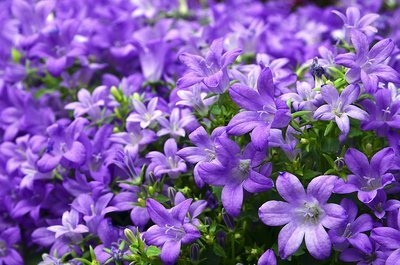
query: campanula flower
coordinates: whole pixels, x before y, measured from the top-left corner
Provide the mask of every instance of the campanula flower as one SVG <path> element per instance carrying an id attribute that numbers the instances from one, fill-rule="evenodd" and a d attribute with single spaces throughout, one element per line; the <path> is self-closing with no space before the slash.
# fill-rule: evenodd
<path id="1" fill-rule="evenodd" d="M 272 200 L 265 203 L 259 208 L 259 218 L 266 224 L 270 226 L 278 226 L 285 225 L 280 232 L 278 236 L 278 248 L 280 256 L 285 259 L 294 254 L 300 246 L 305 238 L 306 246 L 311 255 L 317 259 L 324 259 L 330 256 L 331 248 L 331 242 L 325 228 L 333 229 L 338 227 L 346 220 L 346 211 L 339 205 L 327 202 L 332 193 L 337 177 L 330 175 L 320 176 L 312 180 L 309 184 L 306 192 L 298 178 L 290 173 L 284 172 L 279 175 L 276 183 L 276 187 L 279 193 L 286 201 L 286 202 Z"/>

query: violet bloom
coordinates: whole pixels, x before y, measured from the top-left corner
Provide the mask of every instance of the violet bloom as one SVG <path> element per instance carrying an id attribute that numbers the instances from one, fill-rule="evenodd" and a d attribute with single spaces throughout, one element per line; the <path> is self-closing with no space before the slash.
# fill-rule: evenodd
<path id="1" fill-rule="evenodd" d="M 257 265 L 277 265 L 277 260 L 274 251 L 270 249 L 269 249 L 263 253 L 263 254 L 259 259 Z"/>
<path id="2" fill-rule="evenodd" d="M 189 112 L 185 112 L 185 111 L 178 108 L 174 108 L 171 112 L 169 119 L 163 118 L 165 117 L 160 117 L 157 119 L 159 123 L 162 127 L 157 133 L 157 136 L 169 135 L 174 138 L 183 137 L 186 135 L 184 128 L 190 123 L 195 120 L 195 117 Z"/>
<path id="3" fill-rule="evenodd" d="M 358 209 L 357 205 L 350 199 L 344 198 L 340 204 L 347 213 L 347 217 L 344 223 L 343 223 L 338 227 L 329 231 L 329 235 L 335 249 L 341 251 L 348 248 L 349 244 L 354 245 L 352 246 L 362 245 L 365 239 L 366 235 L 361 233 L 369 231 L 373 228 L 373 220 L 371 216 L 367 214 L 363 214 L 357 217 Z"/>
<path id="4" fill-rule="evenodd" d="M 252 142 L 246 146 L 242 154 L 239 146 L 233 141 L 228 138 L 220 137 L 216 148 L 217 159 L 212 162 L 203 162 L 199 167 L 198 171 L 201 178 L 207 183 L 214 186 L 223 186 L 222 193 L 222 203 L 228 214 L 235 217 L 239 215 L 243 203 L 244 189 L 252 193 L 262 192 L 273 188 L 273 181 L 268 177 L 272 170 L 270 162 L 262 167 L 260 173 L 256 171 L 265 157 L 265 151 L 257 151 Z"/>
<path id="5" fill-rule="evenodd" d="M 384 39 L 376 43 L 369 51 L 369 44 L 366 36 L 362 33 L 356 30 L 352 30 L 351 35 L 351 40 L 356 51 L 355 55 L 354 53 L 339 54 L 335 59 L 335 63 L 350 68 L 346 73 L 346 80 L 350 83 L 355 83 L 361 79 L 367 92 L 372 93 L 376 91 L 378 87 L 378 80 L 398 83 L 400 80 L 399 74 L 392 68 L 383 62 L 391 55 L 395 45 L 393 41 L 389 39 Z"/>
<path id="6" fill-rule="evenodd" d="M 166 60 L 170 48 L 170 44 L 167 40 L 171 39 L 170 29 L 172 25 L 172 20 L 165 19 L 161 19 L 152 27 L 148 26 L 142 28 L 138 30 L 133 34 L 134 42 L 139 54 L 139 59 L 143 75 L 147 81 L 154 82 L 159 81 L 163 73 Z"/>
<path id="7" fill-rule="evenodd" d="M 346 9 L 346 15 L 338 11 L 334 10 L 332 12 L 341 18 L 344 24 L 344 29 L 345 33 L 344 37 L 346 41 L 350 41 L 350 35 L 351 31 L 355 29 L 360 31 L 369 36 L 377 32 L 377 28 L 371 25 L 375 21 L 379 18 L 379 14 L 371 13 L 365 15 L 361 17 L 360 10 L 356 7 L 350 7 Z"/>
<path id="8" fill-rule="evenodd" d="M 264 68 L 259 75 L 257 82 L 257 90 L 252 89 L 242 84 L 234 84 L 229 91 L 232 100 L 240 106 L 244 110 L 233 117 L 227 127 L 227 133 L 234 135 L 242 135 L 252 131 L 251 137 L 252 143 L 259 149 L 267 148 L 268 139 L 270 128 L 284 128 L 289 122 L 291 118 L 289 109 L 285 102 L 279 99 L 275 99 L 274 96 L 275 90 L 272 78 L 272 71 L 268 68 Z"/>
<path id="9" fill-rule="evenodd" d="M 376 197 L 370 202 L 366 204 L 373 212 L 377 218 L 382 219 L 386 214 L 386 212 L 394 211 L 400 208 L 400 201 L 392 199 L 393 200 L 387 200 L 387 195 L 385 190 L 383 189 L 378 190 Z"/>
<path id="10" fill-rule="evenodd" d="M 143 236 L 147 245 L 154 245 L 162 248 L 160 257 L 164 264 L 174 264 L 177 260 L 179 256 L 181 245 L 191 243 L 200 238 L 201 235 L 198 229 L 192 224 L 185 222 L 185 218 L 189 210 L 192 200 L 192 199 L 184 200 L 174 207 L 168 210 L 158 202 L 152 199 L 148 199 L 146 204 L 150 217 L 155 224 L 146 231 Z"/>
<path id="11" fill-rule="evenodd" d="M 393 148 L 385 148 L 376 153 L 372 158 L 370 164 L 367 157 L 361 152 L 353 148 L 349 148 L 344 157 L 347 166 L 353 174 L 348 175 L 346 183 L 343 179 L 339 179 L 335 186 L 335 193 L 346 194 L 357 191 L 359 200 L 366 204 L 370 202 L 377 196 L 377 191 L 384 188 L 395 180 L 392 173 L 388 173 L 391 169 L 395 169 L 394 166 L 395 159 Z"/>
<path id="12" fill-rule="evenodd" d="M 203 200 L 198 200 L 196 201 L 190 205 L 188 212 L 188 216 L 185 217 L 185 223 L 191 223 L 197 226 L 200 226 L 200 221 L 196 218 L 204 211 L 207 206 L 207 201 Z M 174 199 L 174 204 L 177 205 L 184 201 L 185 201 L 186 198 L 184 196 L 181 192 L 177 192 Z"/>
<path id="13" fill-rule="evenodd" d="M 209 162 L 213 161 L 216 157 L 216 152 L 215 147 L 216 143 L 216 139 L 220 136 L 225 133 L 225 129 L 223 127 L 215 128 L 210 137 L 203 127 L 200 127 L 195 130 L 189 135 L 190 142 L 196 146 L 192 147 L 187 147 L 183 148 L 177 152 L 177 155 L 181 157 L 190 163 L 196 164 L 193 171 L 194 177 L 196 183 L 199 187 L 203 187 L 204 182 L 199 175 L 198 170 L 199 166 L 203 162 Z"/>
<path id="14" fill-rule="evenodd" d="M 177 94 L 181 100 L 180 100 L 175 104 L 178 106 L 186 106 L 191 107 L 201 115 L 205 117 L 208 113 L 208 106 L 212 105 L 217 99 L 216 95 L 212 97 L 207 97 L 207 93 L 202 91 L 201 86 L 198 84 L 192 86 L 187 89 L 181 89 L 177 91 Z"/>
<path id="15" fill-rule="evenodd" d="M 390 265 L 398 265 L 400 260 L 400 231 L 391 227 L 378 227 L 374 229 L 373 229 L 371 233 L 371 238 L 380 245 L 385 248 L 391 251 L 392 251 L 387 259 L 385 264 Z"/>
<path id="16" fill-rule="evenodd" d="M 311 255 L 317 259 L 324 259 L 330 256 L 331 248 L 331 242 L 325 228 L 333 229 L 338 227 L 346 220 L 346 213 L 342 206 L 327 202 L 333 190 L 337 177 L 330 175 L 320 176 L 313 179 L 309 184 L 306 193 L 303 186 L 297 177 L 289 173 L 285 172 L 279 175 L 276 182 L 276 187 L 279 193 L 287 202 L 277 201 L 269 201 L 263 204 L 259 210 L 259 218 L 266 224 L 270 226 L 278 226 L 285 225 L 278 235 L 278 248 L 280 256 L 284 259 L 294 254 L 303 242 L 303 238 L 305 237 L 306 246 Z"/>
<path id="17" fill-rule="evenodd" d="M 186 53 L 182 53 L 179 58 L 189 69 L 187 73 L 177 81 L 177 87 L 184 88 L 189 87 L 195 84 L 202 82 L 207 86 L 210 92 L 221 94 L 229 87 L 229 80 L 227 67 L 233 63 L 241 52 L 241 49 L 236 49 L 223 53 L 223 39 L 218 39 L 213 41 L 205 58 L 200 56 Z"/>
<path id="18" fill-rule="evenodd" d="M 16 250 L 13 246 L 20 241 L 21 237 L 19 229 L 15 227 L 10 227 L 0 232 L 0 264 L 11 265 L 11 264 L 20 265 L 24 264 L 23 260 L 21 256 Z"/>
<path id="19" fill-rule="evenodd" d="M 339 94 L 336 88 L 330 85 L 326 85 L 321 87 L 321 91 L 322 97 L 328 104 L 322 105 L 315 111 L 314 116 L 315 119 L 326 120 L 335 120 L 335 121 L 342 133 L 341 138 L 346 137 L 350 130 L 350 122 L 349 117 L 360 120 L 364 120 L 367 119 L 368 115 L 365 111 L 351 104 L 355 102 L 358 98 L 360 93 L 360 89 L 358 85 L 350 85 L 345 88 L 339 96 Z"/>
<path id="20" fill-rule="evenodd" d="M 379 89 L 374 95 L 374 102 L 368 99 L 363 101 L 362 104 L 370 115 L 368 120 L 364 121 L 360 127 L 364 130 L 375 130 L 379 136 L 387 136 L 391 130 L 392 131 L 400 129 L 400 100 L 398 99 L 394 100 L 392 96 L 391 91 L 387 89 Z"/>
<path id="21" fill-rule="evenodd" d="M 90 117 L 95 121 L 101 119 L 102 113 L 102 108 L 105 103 L 104 99 L 106 99 L 107 91 L 105 86 L 100 86 L 95 89 L 91 95 L 89 91 L 83 88 L 79 90 L 77 95 L 79 102 L 73 102 L 66 105 L 64 109 L 74 110 L 74 117 L 76 118 L 82 116 L 86 114 Z"/>
<path id="22" fill-rule="evenodd" d="M 305 110 L 312 111 L 316 110 L 319 105 L 323 102 L 321 94 L 316 90 L 307 82 L 302 82 L 298 81 L 296 84 L 296 94 L 295 92 L 283 94 L 281 97 L 282 100 L 290 100 L 295 111 L 300 111 Z"/>
<path id="23" fill-rule="evenodd" d="M 269 143 L 269 147 L 274 147 L 281 148 L 288 158 L 292 161 L 295 159 L 300 152 L 300 148 L 297 148 L 299 142 L 295 135 L 299 134 L 299 132 L 294 129 L 290 126 L 287 127 L 285 138 L 284 136 L 283 138 L 283 133 L 281 129 L 271 129 L 270 131 L 270 135 L 268 141 Z"/>
<path id="24" fill-rule="evenodd" d="M 60 123 L 50 126 L 47 130 L 49 137 L 48 144 L 45 152 L 38 162 L 38 167 L 39 171 L 44 173 L 52 170 L 59 164 L 65 167 L 78 167 L 84 164 L 86 160 L 86 150 L 84 144 L 80 140 L 84 126 L 85 126 L 88 121 L 82 118 L 78 118 L 67 127 Z"/>
<path id="25" fill-rule="evenodd" d="M 43 40 L 32 47 L 29 54 L 30 57 L 37 57 L 46 59 L 46 65 L 48 72 L 54 76 L 58 76 L 67 68 L 73 65 L 75 59 L 82 56 L 86 53 L 85 47 L 74 39 L 80 26 L 80 20 L 74 19 L 67 19 L 63 20 L 58 20 L 57 23 L 53 23 L 47 27 L 45 29 L 42 33 L 43 37 Z"/>
<path id="26" fill-rule="evenodd" d="M 89 232 L 89 228 L 84 225 L 80 223 L 79 213 L 73 209 L 69 210 L 71 211 L 66 211 L 62 216 L 62 225 L 56 225 L 50 226 L 46 229 L 55 233 L 55 238 L 59 238 L 59 237 L 63 236 L 67 238 L 72 242 L 77 243 L 79 242 L 83 239 L 82 234 Z"/>
<path id="27" fill-rule="evenodd" d="M 138 195 L 141 191 L 139 187 L 130 185 L 129 190 L 118 193 L 112 200 L 111 204 L 119 210 L 117 211 L 126 211 L 130 210 L 130 217 L 133 224 L 141 229 L 143 229 L 150 219 L 147 209 L 137 202 L 139 198 Z"/>
<path id="28" fill-rule="evenodd" d="M 81 194 L 72 202 L 71 207 L 78 212 L 83 214 L 83 219 L 85 222 L 91 233 L 96 234 L 97 232 L 97 228 L 99 224 L 104 218 L 105 214 L 118 210 L 117 208 L 109 205 L 110 202 L 113 197 L 113 193 L 108 193 L 94 199 L 92 194 L 92 196 L 85 194 Z"/>
<path id="29" fill-rule="evenodd" d="M 384 249 L 379 245 L 372 240 L 370 238 L 366 237 L 362 245 L 358 245 L 357 247 L 353 248 L 349 248 L 340 253 L 339 259 L 346 262 L 350 262 L 355 263 L 358 265 L 381 265 L 385 264 L 390 265 L 397 263 L 385 263 L 388 256 L 385 249 Z"/>
<path id="30" fill-rule="evenodd" d="M 157 118 L 161 117 L 162 113 L 162 111 L 158 110 L 156 110 L 158 101 L 158 97 L 155 97 L 150 100 L 147 106 L 147 108 L 141 101 L 134 99 L 132 100 L 134 108 L 134 112 L 129 115 L 127 119 L 127 122 L 138 122 L 142 128 L 146 128 L 150 126 L 155 122 Z"/>
<path id="31" fill-rule="evenodd" d="M 164 174 L 168 174 L 172 178 L 177 178 L 182 172 L 186 172 L 187 167 L 185 163 L 177 154 L 177 150 L 178 150 L 176 142 L 174 139 L 168 139 L 164 145 L 164 154 L 160 152 L 156 151 L 149 152 L 146 157 L 151 159 L 151 163 L 150 163 L 148 168 L 148 172 L 153 171 L 156 177 L 160 177 Z"/>
<path id="32" fill-rule="evenodd" d="M 125 151 L 133 154 L 138 152 L 142 150 L 145 146 L 157 140 L 156 133 L 151 130 L 145 129 L 141 129 L 138 123 L 129 122 L 126 127 L 127 132 L 121 132 L 111 135 L 110 140 L 115 143 L 123 145 Z"/>

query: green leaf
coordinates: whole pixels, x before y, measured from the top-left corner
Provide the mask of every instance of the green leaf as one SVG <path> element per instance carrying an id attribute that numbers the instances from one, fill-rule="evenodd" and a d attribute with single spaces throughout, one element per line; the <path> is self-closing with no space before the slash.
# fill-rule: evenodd
<path id="1" fill-rule="evenodd" d="M 159 256 L 161 252 L 161 250 L 155 246 L 150 246 L 146 249 L 146 253 L 145 251 L 146 256 L 150 258 L 151 257 Z"/>
<path id="2" fill-rule="evenodd" d="M 213 246 L 213 252 L 218 256 L 222 257 L 226 257 L 226 254 L 223 248 L 218 243 L 214 243 Z"/>
<path id="3" fill-rule="evenodd" d="M 330 121 L 324 132 L 324 137 L 326 137 L 332 130 L 334 125 L 333 121 Z"/>
<path id="4" fill-rule="evenodd" d="M 303 116 L 307 114 L 311 113 L 311 111 L 299 111 L 291 114 L 293 120 L 294 118 L 295 120 L 295 118 Z"/>
<path id="5" fill-rule="evenodd" d="M 14 48 L 12 48 L 11 51 L 12 60 L 16 63 L 19 64 L 21 59 L 21 53 L 17 50 Z"/>

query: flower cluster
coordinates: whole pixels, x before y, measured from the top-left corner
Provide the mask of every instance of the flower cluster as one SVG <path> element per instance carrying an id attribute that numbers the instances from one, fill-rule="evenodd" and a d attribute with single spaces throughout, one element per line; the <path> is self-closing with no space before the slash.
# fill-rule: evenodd
<path id="1" fill-rule="evenodd" d="M 334 5 L 321 5 L 321 1 L 183 0 L 4 0 L 0 5 L 0 265 L 37 264 L 41 265 L 148 264 L 346 264 L 400 264 L 400 31 L 400 4 L 395 1 L 339 1 Z"/>

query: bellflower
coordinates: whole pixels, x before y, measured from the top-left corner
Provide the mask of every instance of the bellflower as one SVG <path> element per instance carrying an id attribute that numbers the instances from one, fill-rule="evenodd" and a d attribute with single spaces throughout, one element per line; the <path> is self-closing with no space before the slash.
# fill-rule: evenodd
<path id="1" fill-rule="evenodd" d="M 377 244 L 367 236 L 362 245 L 360 245 L 354 248 L 349 248 L 340 253 L 339 259 L 346 262 L 350 262 L 355 263 L 358 265 L 363 265 L 368 264 L 375 265 L 392 264 L 396 263 L 385 263 L 386 259 L 388 258 L 388 254 L 386 252 L 384 248 Z"/>
<path id="2" fill-rule="evenodd" d="M 373 34 L 377 32 L 377 28 L 371 25 L 379 18 L 379 14 L 371 13 L 367 14 L 361 17 L 360 10 L 356 7 L 348 7 L 346 10 L 346 15 L 336 10 L 331 11 L 335 14 L 343 21 L 345 34 L 344 36 L 346 41 L 350 41 L 350 34 L 353 29 L 359 30 L 368 36 Z"/>
<path id="3" fill-rule="evenodd" d="M 191 107 L 195 110 L 201 115 L 205 116 L 208 112 L 208 106 L 212 105 L 217 99 L 218 98 L 214 96 L 212 97 L 207 97 L 207 93 L 202 91 L 201 85 L 197 84 L 185 89 L 181 89 L 177 91 L 177 94 L 181 100 L 180 100 L 175 104 L 178 106 L 186 106 Z"/>
<path id="4" fill-rule="evenodd" d="M 141 129 L 138 123 L 128 122 L 126 128 L 127 132 L 121 132 L 113 134 L 110 138 L 112 142 L 117 143 L 123 145 L 125 151 L 129 152 L 136 153 L 141 150 L 147 145 L 155 141 L 157 138 L 156 134 L 152 130 L 146 129 Z"/>
<path id="5" fill-rule="evenodd" d="M 199 227 L 200 223 L 200 221 L 196 218 L 204 211 L 207 206 L 207 202 L 204 200 L 198 200 L 196 201 L 190 205 L 188 212 L 188 216 L 185 217 L 185 223 L 191 223 Z M 177 205 L 184 201 L 185 201 L 186 198 L 184 196 L 181 192 L 177 192 L 174 199 L 174 204 Z"/>
<path id="6" fill-rule="evenodd" d="M 323 102 L 321 94 L 317 91 L 307 82 L 302 82 L 298 81 L 296 84 L 296 93 L 293 92 L 284 94 L 280 98 L 285 101 L 290 99 L 293 107 L 295 111 L 300 111 L 305 110 L 312 111 L 316 110 L 318 106 L 320 106 Z"/>
<path id="7" fill-rule="evenodd" d="M 186 133 L 185 132 L 184 128 L 190 123 L 195 120 L 194 116 L 192 114 L 178 108 L 174 108 L 169 116 L 169 120 L 164 117 L 159 117 L 157 120 L 162 127 L 157 133 L 158 136 L 161 136 L 169 134 L 172 138 L 184 137 Z"/>
<path id="8" fill-rule="evenodd" d="M 335 249 L 341 251 L 349 247 L 349 243 L 354 246 L 362 245 L 364 241 L 367 236 L 361 232 L 366 232 L 372 230 L 373 226 L 373 221 L 372 217 L 368 214 L 363 214 L 357 217 L 358 210 L 357 206 L 354 202 L 346 198 L 341 201 L 340 205 L 346 210 L 347 216 L 346 220 L 338 227 L 329 231 L 329 235 Z"/>
<path id="9" fill-rule="evenodd" d="M 153 171 L 156 177 L 160 177 L 164 174 L 168 174 L 172 178 L 177 178 L 182 172 L 186 172 L 187 167 L 185 163 L 177 154 L 177 145 L 175 139 L 168 139 L 164 145 L 164 154 L 160 152 L 156 151 L 152 151 L 148 153 L 146 157 L 151 159 L 151 163 L 150 163 L 148 168 L 148 172 Z"/>
<path id="10" fill-rule="evenodd" d="M 82 234 L 85 233 L 89 232 L 89 230 L 85 225 L 81 224 L 80 223 L 79 213 L 73 209 L 69 211 L 66 211 L 62 216 L 62 225 L 57 225 L 49 226 L 47 229 L 50 231 L 55 233 L 55 238 L 58 238 L 62 236 L 66 237 L 71 241 L 77 243 L 81 241 L 83 239 Z"/>
<path id="11" fill-rule="evenodd" d="M 335 120 L 338 126 L 342 133 L 340 137 L 346 137 L 350 130 L 350 122 L 349 117 L 360 120 L 364 120 L 367 119 L 368 115 L 365 111 L 351 104 L 357 100 L 360 93 L 360 89 L 358 85 L 350 85 L 345 88 L 339 96 L 339 94 L 336 88 L 330 85 L 326 85 L 321 87 L 321 92 L 322 98 L 328 103 L 321 106 L 315 111 L 314 116 L 315 119 L 326 120 Z"/>
<path id="12" fill-rule="evenodd" d="M 363 101 L 362 104 L 370 115 L 368 120 L 365 120 L 360 127 L 364 130 L 375 130 L 379 136 L 387 136 L 390 132 L 395 130 L 400 129 L 400 99 L 393 99 L 391 91 L 387 89 L 379 89 L 374 95 L 374 102 L 368 99 Z"/>
<path id="13" fill-rule="evenodd" d="M 19 253 L 18 253 L 14 247 L 14 244 L 18 243 L 21 239 L 21 235 L 19 229 L 15 227 L 10 227 L 0 232 L 0 264 L 10 264 L 20 265 L 24 264 L 23 260 Z"/>
<path id="14" fill-rule="evenodd" d="M 102 113 L 102 108 L 106 102 L 104 100 L 107 96 L 107 91 L 105 86 L 100 86 L 95 89 L 91 95 L 89 91 L 83 88 L 79 90 L 77 95 L 79 102 L 73 102 L 66 105 L 64 109 L 74 110 L 74 118 L 79 117 L 86 114 L 90 117 L 95 121 L 101 119 Z"/>
<path id="15" fill-rule="evenodd" d="M 389 265 L 390 264 L 395 264 L 395 265 L 399 264 L 400 256 L 400 231 L 391 227 L 377 227 L 372 230 L 371 234 L 371 238 L 375 241 L 380 245 L 392 251 L 387 259 L 385 264 Z"/>
<path id="16" fill-rule="evenodd" d="M 268 249 L 259 259 L 257 264 L 260 265 L 277 265 L 277 260 L 274 251 L 270 249 Z"/>
<path id="17" fill-rule="evenodd" d="M 189 162 L 196 165 L 193 171 L 196 183 L 199 187 L 203 187 L 204 182 L 199 175 L 198 170 L 199 166 L 203 162 L 209 162 L 213 161 L 216 157 L 216 139 L 221 135 L 225 134 L 225 129 L 222 127 L 217 128 L 211 133 L 210 137 L 203 127 L 199 127 L 189 135 L 190 142 L 196 146 L 192 147 L 187 147 L 183 148 L 177 152 L 177 155 Z"/>
<path id="18" fill-rule="evenodd" d="M 162 113 L 160 110 L 156 110 L 158 101 L 158 97 L 155 97 L 150 100 L 147 106 L 147 107 L 140 101 L 136 99 L 132 100 L 134 108 L 134 112 L 128 116 L 127 121 L 128 122 L 135 122 L 140 123 L 141 128 L 146 128 L 150 126 L 155 122 L 158 117 L 161 117 Z"/>
<path id="19" fill-rule="evenodd" d="M 277 147 L 282 149 L 288 158 L 292 161 L 295 159 L 300 152 L 300 149 L 295 147 L 297 146 L 299 142 L 295 136 L 295 135 L 299 133 L 290 126 L 287 127 L 285 138 L 284 136 L 283 138 L 283 133 L 281 129 L 271 129 L 270 131 L 270 135 L 268 140 L 269 142 L 269 147 Z"/>
<path id="20" fill-rule="evenodd" d="M 369 162 L 367 157 L 363 153 L 353 148 L 349 148 L 344 157 L 347 166 L 353 174 L 348 175 L 346 183 L 343 179 L 339 179 L 335 186 L 335 193 L 345 194 L 357 191 L 359 200 L 365 203 L 369 203 L 376 197 L 378 190 L 382 189 L 394 181 L 394 175 L 388 172 L 394 168 L 394 152 L 392 148 L 385 148 L 376 153 Z"/>
<path id="21" fill-rule="evenodd" d="M 177 81 L 177 86 L 180 88 L 186 88 L 198 83 L 202 82 L 206 85 L 210 92 L 221 94 L 229 87 L 229 80 L 227 67 L 234 62 L 241 51 L 240 49 L 236 49 L 223 53 L 223 39 L 218 39 L 213 41 L 207 54 L 204 58 L 200 56 L 187 53 L 182 53 L 179 58 L 183 64 L 184 64 L 190 69 L 187 73 Z"/>
<path id="22" fill-rule="evenodd" d="M 369 44 L 366 36 L 358 30 L 352 30 L 351 35 L 352 43 L 355 49 L 356 53 L 339 54 L 335 59 L 335 63 L 349 68 L 345 75 L 346 79 L 349 83 L 355 83 L 361 79 L 367 92 L 372 93 L 376 91 L 378 87 L 378 80 L 385 81 L 394 82 L 398 83 L 400 80 L 400 76 L 393 68 L 383 63 L 391 54 L 394 49 L 395 45 L 393 41 L 389 39 L 384 39 L 375 44 L 370 50 L 369 48 Z"/>
<path id="23" fill-rule="evenodd" d="M 233 117 L 227 127 L 228 134 L 237 135 L 242 135 L 252 131 L 251 139 L 256 148 L 261 149 L 267 147 L 270 128 L 282 128 L 288 125 L 291 118 L 289 109 L 285 102 L 279 99 L 275 99 L 274 96 L 275 90 L 272 78 L 272 71 L 268 68 L 264 68 L 259 75 L 257 83 L 257 91 L 239 83 L 233 85 L 229 91 L 232 100 L 240 106 L 244 110 Z"/>
<path id="24" fill-rule="evenodd" d="M 60 123 L 50 126 L 47 131 L 49 138 L 46 151 L 42 157 L 38 160 L 38 167 L 39 171 L 44 173 L 53 170 L 59 163 L 65 167 L 77 167 L 83 165 L 86 160 L 86 150 L 82 141 L 84 137 L 82 131 L 87 122 L 88 121 L 82 118 L 78 118 L 67 127 Z"/>
<path id="25" fill-rule="evenodd" d="M 306 192 L 298 178 L 290 173 L 284 172 L 279 175 L 276 183 L 276 187 L 279 193 L 286 201 L 269 201 L 263 204 L 259 210 L 259 218 L 266 224 L 272 226 L 278 226 L 285 225 L 278 235 L 278 248 L 280 256 L 284 259 L 294 254 L 300 246 L 304 237 L 307 248 L 311 255 L 317 259 L 324 259 L 330 256 L 331 248 L 331 242 L 325 228 L 333 229 L 338 227 L 346 220 L 346 211 L 339 205 L 327 202 L 333 190 L 337 177 L 330 175 L 320 176 L 312 180 L 309 184 Z"/>
<path id="26" fill-rule="evenodd" d="M 242 207 L 244 194 L 243 189 L 253 193 L 265 191 L 273 187 L 273 183 L 269 176 L 272 169 L 270 164 L 264 165 L 260 174 L 257 170 L 265 156 L 265 151 L 257 151 L 252 143 L 248 144 L 242 153 L 239 146 L 233 141 L 228 138 L 220 137 L 216 148 L 217 159 L 212 162 L 203 162 L 199 167 L 198 171 L 201 178 L 207 183 L 214 186 L 223 186 L 222 193 L 222 203 L 228 214 L 234 216 L 238 216 Z"/>
<path id="27" fill-rule="evenodd" d="M 394 211 L 400 208 L 400 201 L 392 199 L 393 200 L 387 200 L 387 195 L 385 190 L 381 189 L 382 190 L 378 190 L 376 197 L 370 202 L 366 204 L 373 212 L 377 218 L 381 219 L 385 216 L 387 212 Z"/>
<path id="28" fill-rule="evenodd" d="M 200 238 L 201 235 L 198 229 L 192 224 L 185 222 L 185 219 L 193 199 L 188 199 L 181 202 L 174 207 L 168 210 L 158 202 L 152 199 L 147 199 L 146 206 L 149 213 L 150 217 L 155 224 L 148 229 L 143 236 L 147 244 L 151 245 L 155 245 L 162 248 L 160 257 L 164 264 L 174 264 L 179 256 L 181 245 L 191 243 Z"/>
<path id="29" fill-rule="evenodd" d="M 104 218 L 105 214 L 112 212 L 117 210 L 117 208 L 109 205 L 110 202 L 113 197 L 113 193 L 107 193 L 94 199 L 92 194 L 92 196 L 85 194 L 81 194 L 72 202 L 71 207 L 78 212 L 83 214 L 83 219 L 85 222 L 91 233 L 96 234 L 97 232 L 97 228 L 99 224 Z"/>

